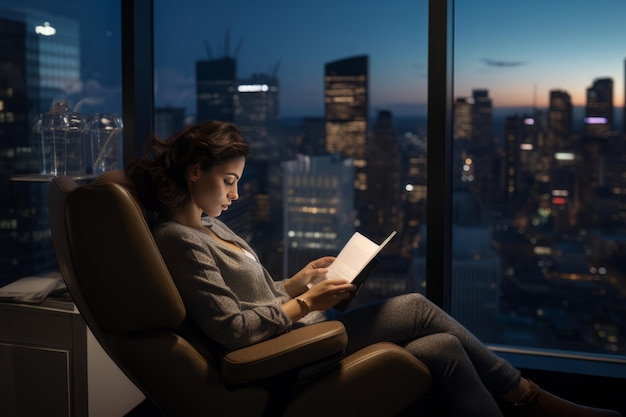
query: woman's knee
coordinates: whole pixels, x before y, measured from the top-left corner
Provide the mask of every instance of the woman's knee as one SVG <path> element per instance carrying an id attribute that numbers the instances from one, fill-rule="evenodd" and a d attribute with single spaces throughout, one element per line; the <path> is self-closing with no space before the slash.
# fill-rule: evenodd
<path id="1" fill-rule="evenodd" d="M 460 340 L 455 335 L 447 333 L 443 333 L 438 335 L 437 341 L 442 350 L 449 353 L 454 354 L 464 352 L 463 346 Z"/>
<path id="2" fill-rule="evenodd" d="M 447 333 L 437 333 L 421 337 L 409 343 L 405 346 L 408 350 L 413 351 L 420 357 L 422 358 L 426 356 L 440 358 L 444 356 L 448 356 L 455 357 L 464 352 L 463 346 L 460 341 L 455 335 Z"/>
<path id="3" fill-rule="evenodd" d="M 425 363 L 429 368 L 433 372 L 440 376 L 449 375 L 454 372 L 462 364 L 468 360 L 467 356 L 460 341 L 456 336 L 446 333 L 439 333 L 426 336 L 418 339 L 406 345 L 405 348 L 416 357 Z"/>
<path id="4" fill-rule="evenodd" d="M 409 293 L 401 296 L 403 305 L 411 306 L 416 312 L 420 318 L 420 322 L 421 321 L 425 322 L 428 318 L 432 316 L 433 312 L 437 311 L 436 305 L 430 301 L 427 297 L 419 293 Z"/>
<path id="5" fill-rule="evenodd" d="M 403 302 L 410 304 L 417 305 L 428 304 L 432 303 L 422 294 L 418 293 L 406 293 L 408 294 L 403 294 L 396 297 L 402 299 Z"/>

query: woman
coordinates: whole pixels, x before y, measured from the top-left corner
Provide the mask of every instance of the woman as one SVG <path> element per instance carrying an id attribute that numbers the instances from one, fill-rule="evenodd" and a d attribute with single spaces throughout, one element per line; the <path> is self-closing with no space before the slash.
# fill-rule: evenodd
<path id="1" fill-rule="evenodd" d="M 293 328 L 333 318 L 344 323 L 349 337 L 348 354 L 378 341 L 390 341 L 402 346 L 430 368 L 437 391 L 445 396 L 449 414 L 456 416 L 503 416 L 495 399 L 517 405 L 512 408 L 518 416 L 552 416 L 583 417 L 620 416 L 616 412 L 579 406 L 547 393 L 525 378 L 507 362 L 495 355 L 469 332 L 436 306 L 419 294 L 408 294 L 340 313 L 330 309 L 356 289 L 344 279 L 327 279 L 309 289 L 307 283 L 325 274 L 334 257 L 324 257 L 311 262 L 291 278 L 276 282 L 262 266 L 252 248 L 217 218 L 238 198 L 238 182 L 242 177 L 249 149 L 236 125 L 219 122 L 206 122 L 190 126 L 165 142 L 151 136 L 147 142 L 147 156 L 128 165 L 126 171 L 147 209 L 158 213 L 158 220 L 153 229 L 155 239 L 182 297 L 190 319 L 211 339 L 227 350 L 237 349 L 276 336 Z"/>

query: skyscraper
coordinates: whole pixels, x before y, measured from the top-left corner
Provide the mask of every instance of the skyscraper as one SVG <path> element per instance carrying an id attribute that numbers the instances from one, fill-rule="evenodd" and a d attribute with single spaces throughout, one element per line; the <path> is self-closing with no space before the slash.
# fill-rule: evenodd
<path id="1" fill-rule="evenodd" d="M 0 8 L 0 39 L 7 40 L 0 49 L 0 131 L 0 183 L 7 185 L 6 194 L 12 197 L 0 202 L 0 249 L 4 255 L 0 258 L 0 285 L 21 277 L 58 268 L 52 246 L 47 211 L 47 183 L 8 180 L 13 175 L 39 173 L 42 167 L 42 155 L 40 143 L 32 132 L 31 123 L 36 114 L 47 112 L 55 99 L 64 99 L 80 80 L 80 69 L 79 26 L 76 21 L 54 15 Z"/>
<path id="2" fill-rule="evenodd" d="M 283 164 L 284 228 L 284 276 L 291 276 L 313 259 L 330 254 L 336 254 L 354 232 L 353 221 L 354 190 L 353 185 L 354 169 L 351 158 L 343 159 L 334 154 L 325 156 L 301 156 Z"/>
<path id="3" fill-rule="evenodd" d="M 505 123 L 506 187 L 506 194 L 510 207 L 522 208 L 531 202 L 531 194 L 535 191 L 540 175 L 539 169 L 541 165 L 539 155 L 540 149 L 538 145 L 540 134 L 538 123 L 539 118 L 532 115 L 513 115 L 507 117 Z"/>
<path id="4" fill-rule="evenodd" d="M 15 155 L 11 169 L 23 173 L 39 172 L 42 166 L 39 150 L 40 145 L 31 130 L 31 123 L 36 114 L 47 112 L 50 108 L 53 101 L 62 99 L 80 83 L 80 68 L 79 27 L 77 22 L 66 18 L 47 14 L 43 15 L 32 12 L 25 12 L 0 8 L 0 29 L 3 39 L 12 39 L 0 48 L 0 98 L 3 104 L 1 110 L 3 122 L 0 127 L 0 146 L 3 152 L 10 152 Z"/>
<path id="5" fill-rule="evenodd" d="M 26 169 L 30 166 L 33 172 L 39 170 L 31 163 L 36 151 L 33 145 L 27 142 L 30 130 L 29 115 L 34 116 L 34 113 L 29 113 L 28 104 L 29 98 L 27 94 L 27 58 L 28 54 L 26 49 L 27 25 L 23 18 L 19 20 L 1 16 L 6 12 L 0 8 L 0 39 L 11 39 L 11 42 L 5 42 L 0 50 L 0 100 L 2 104 L 0 114 L 4 123 L 0 124 L 0 152 L 7 155 L 15 154 L 17 150 L 30 145 L 31 161 L 9 158 L 0 159 L 6 166 L 0 167 L 0 174 L 9 177 L 12 171 L 21 167 Z"/>
<path id="6" fill-rule="evenodd" d="M 551 90 L 550 95 L 547 128 L 547 141 L 546 146 L 552 154 L 559 151 L 563 151 L 571 147 L 571 143 L 573 131 L 573 108 L 570 95 L 567 92 L 559 90 Z"/>
<path id="7" fill-rule="evenodd" d="M 238 125 L 257 126 L 267 126 L 277 122 L 279 115 L 279 83 L 276 75 L 262 74 L 255 74 L 247 79 L 242 79 L 237 82 L 237 95 L 235 98 L 236 105 L 235 110 L 235 120 Z"/>
<path id="8" fill-rule="evenodd" d="M 613 84 L 613 80 L 609 78 L 594 79 L 592 86 L 587 89 L 587 98 L 585 118 L 586 128 L 586 133 L 589 137 L 604 138 L 611 136 L 614 132 L 614 123 Z"/>
<path id="9" fill-rule="evenodd" d="M 484 89 L 474 89 L 472 95 L 472 103 L 473 107 L 472 118 L 472 147 L 477 148 L 485 148 L 492 149 L 494 144 L 493 129 L 493 105 L 492 100 L 489 96 L 488 90 Z"/>
<path id="10" fill-rule="evenodd" d="M 473 124 L 474 98 L 461 97 L 456 99 L 454 106 L 454 131 L 453 138 L 455 141 L 460 140 L 468 141 L 471 137 Z"/>
<path id="11" fill-rule="evenodd" d="M 367 210 L 366 193 L 368 187 L 367 172 L 367 161 L 365 157 L 368 127 L 369 87 L 368 89 L 368 55 L 362 55 L 332 62 L 325 64 L 325 118 L 326 150 L 330 153 L 335 153 L 352 158 L 355 168 L 354 186 L 355 190 L 355 204 L 359 213 L 359 217 Z"/>
<path id="12" fill-rule="evenodd" d="M 547 124 L 546 145 L 540 149 L 545 162 L 545 166 L 549 174 L 552 216 L 556 230 L 565 231 L 571 227 L 570 221 L 572 210 L 575 205 L 575 200 L 579 198 L 575 186 L 576 172 L 574 168 L 575 153 L 579 144 L 573 130 L 573 107 L 569 93 L 561 90 L 551 90 L 550 95 Z"/>
<path id="13" fill-rule="evenodd" d="M 472 97 L 460 97 L 455 100 L 453 111 L 454 111 L 454 123 L 453 138 L 454 142 L 453 151 L 453 185 L 454 189 L 469 189 L 473 184 L 475 173 L 475 165 L 470 147 L 473 130 L 474 100 Z"/>
<path id="14" fill-rule="evenodd" d="M 464 142 L 461 136 L 456 138 L 455 147 L 460 148 L 455 156 L 459 159 L 457 167 L 462 170 L 466 167 L 471 171 L 465 179 L 470 182 L 465 184 L 462 188 L 470 187 L 487 206 L 492 206 L 500 199 L 499 194 L 501 188 L 499 178 L 493 175 L 494 171 L 499 171 L 494 164 L 502 159 L 498 154 L 499 148 L 495 146 L 493 130 L 493 104 L 487 89 L 474 89 L 471 98 L 466 99 L 462 106 L 457 107 L 458 112 L 463 111 L 465 120 L 463 125 L 457 127 L 462 130 L 455 132 L 459 135 L 463 130 L 465 134 L 470 133 L 465 153 L 463 149 Z M 471 164 L 466 164 L 466 156 L 471 160 Z M 469 121 L 467 120 L 468 112 L 471 116 Z M 462 174 L 458 177 L 463 181 Z"/>
<path id="15" fill-rule="evenodd" d="M 339 153 L 349 157 L 362 158 L 365 152 L 366 139 L 368 123 L 368 56 L 364 55 L 327 63 L 325 67 L 325 109 L 326 131 L 326 145 L 328 153 Z"/>
<path id="16" fill-rule="evenodd" d="M 280 158 L 281 148 L 278 142 L 280 136 L 276 133 L 279 114 L 279 90 L 278 79 L 275 75 L 261 74 L 255 74 L 251 78 L 237 81 L 237 93 L 235 97 L 235 109 L 234 122 L 239 126 L 247 140 L 254 150 L 253 158 L 264 160 L 275 160 Z"/>
<path id="17" fill-rule="evenodd" d="M 235 98 L 237 85 L 236 80 L 236 60 L 228 55 L 218 59 L 204 60 L 196 62 L 196 77 L 197 113 L 196 117 L 197 121 L 218 120 L 229 122 L 234 122 L 235 118 Z"/>
<path id="18" fill-rule="evenodd" d="M 368 145 L 367 162 L 368 191 L 367 218 L 364 218 L 363 227 L 371 239 L 377 242 L 381 241 L 393 230 L 400 231 L 404 223 L 404 214 L 402 201 L 403 189 L 401 156 L 391 111 L 379 111 Z M 392 246 L 402 241 L 398 240 L 390 242 Z"/>

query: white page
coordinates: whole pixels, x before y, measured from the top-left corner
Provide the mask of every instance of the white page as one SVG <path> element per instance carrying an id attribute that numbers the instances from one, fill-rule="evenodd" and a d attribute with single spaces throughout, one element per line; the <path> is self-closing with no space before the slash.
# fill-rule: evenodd
<path id="1" fill-rule="evenodd" d="M 382 244 L 378 245 L 360 233 L 356 231 L 337 256 L 334 262 L 329 266 L 326 278 L 342 278 L 352 282 L 365 267 L 386 245 L 396 233 L 394 230 L 385 240 Z M 323 277 L 309 284 L 309 288 L 316 283 L 324 279 Z"/>
<path id="2" fill-rule="evenodd" d="M 335 260 L 328 268 L 327 278 L 343 278 L 352 281 L 378 251 L 379 246 L 358 232 L 356 232 L 337 256 Z"/>

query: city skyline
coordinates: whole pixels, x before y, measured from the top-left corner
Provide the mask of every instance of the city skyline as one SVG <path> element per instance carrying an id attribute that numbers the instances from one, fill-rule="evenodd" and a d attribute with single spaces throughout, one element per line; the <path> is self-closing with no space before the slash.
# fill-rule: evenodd
<path id="1" fill-rule="evenodd" d="M 343 1 L 339 4 L 283 5 L 279 0 L 258 6 L 242 0 L 216 5 L 192 1 L 186 10 L 178 10 L 176 2 L 162 1 L 155 4 L 155 63 L 158 105 L 180 106 L 193 101 L 194 60 L 208 59 L 205 49 L 207 45 L 215 58 L 228 43 L 231 52 L 237 51 L 238 76 L 246 77 L 255 72 L 266 72 L 279 63 L 278 77 L 281 89 L 281 115 L 285 117 L 323 114 L 323 66 L 328 62 L 363 54 L 370 56 L 371 113 L 386 108 L 401 116 L 425 111 L 427 98 L 427 0 L 410 1 L 394 1 L 394 7 L 388 7 L 379 2 L 367 1 Z M 598 1 L 591 10 L 587 2 L 577 0 L 565 6 L 537 1 L 518 3 L 485 0 L 478 2 L 455 2 L 455 97 L 471 96 L 472 89 L 488 89 L 496 107 L 547 107 L 551 89 L 569 92 L 574 106 L 584 106 L 586 90 L 598 78 L 612 78 L 614 82 L 614 104 L 617 109 L 623 105 L 625 49 L 620 44 L 626 33 L 617 19 L 625 5 L 611 0 Z M 157 29 L 175 20 L 178 13 L 185 15 L 188 24 L 174 35 Z M 204 13 L 189 14 L 189 10 L 205 11 L 220 17 L 217 24 L 201 25 Z M 579 30 L 584 21 L 585 31 Z"/>
<path id="2" fill-rule="evenodd" d="M 312 257 L 309 248 L 329 250 L 322 240 L 345 226 L 375 237 L 397 229 L 391 268 L 382 264 L 378 272 L 397 281 L 382 283 L 372 295 L 385 297 L 391 291 L 424 290 L 428 240 L 429 188 L 447 174 L 452 180 L 451 286 L 454 290 L 451 309 L 492 342 L 523 341 L 524 345 L 622 354 L 624 328 L 618 314 L 626 279 L 623 238 L 626 228 L 623 137 L 598 126 L 581 133 L 569 127 L 575 111 L 568 101 L 573 89 L 562 86 L 549 88 L 567 91 L 567 106 L 556 106 L 547 116 L 545 125 L 523 115 L 513 115 L 502 122 L 496 118 L 499 91 L 472 78 L 467 91 L 457 91 L 456 97 L 473 97 L 462 104 L 454 126 L 464 128 L 453 144 L 451 170 L 442 164 L 442 175 L 431 176 L 427 169 L 440 161 L 436 153 L 428 153 L 428 144 L 441 139 L 434 134 L 425 142 L 420 128 L 413 122 L 407 133 L 396 124 L 397 110 L 384 104 L 373 91 L 392 85 L 396 78 L 369 65 L 369 60 L 380 62 L 379 48 L 359 54 L 331 48 L 305 70 L 315 71 L 325 96 L 315 98 L 316 107 L 327 103 L 323 117 L 304 118 L 290 125 L 275 123 L 276 95 L 263 92 L 237 94 L 237 82 L 254 79 L 249 69 L 260 72 L 259 62 L 245 57 L 233 29 L 208 38 L 202 58 L 221 58 L 214 41 L 220 36 L 225 51 L 242 58 L 242 71 L 200 71 L 189 85 L 180 85 L 179 92 L 186 95 L 184 88 L 210 87 L 188 97 L 209 104 L 222 101 L 208 110 L 228 110 L 220 113 L 198 111 L 199 119 L 225 119 L 225 114 L 239 125 L 254 150 L 241 185 L 242 197 L 221 219 L 250 242 L 268 262 L 267 270 L 277 277 L 289 272 L 286 257 L 304 262 Z M 10 189 L 20 190 L 5 201 L 2 223 L 14 227 L 2 230 L 8 261 L 4 265 L 15 277 L 29 274 L 30 268 L 47 268 L 56 265 L 45 213 L 45 183 L 9 181 Z M 35 162 L 37 145 L 25 146 L 28 117 L 3 125 L 13 142 L 3 142 L 3 165 L 12 167 L 16 160 L 8 155 L 23 154 L 23 161 Z M 92 69 L 91 48 L 97 44 L 83 34 L 92 29 L 84 18 L 80 23 L 81 56 L 71 61 L 82 66 L 81 75 L 74 71 L 67 84 L 107 83 Z M 26 57 L 20 70 L 26 75 L 31 68 L 54 69 L 49 63 L 67 56 L 62 48 L 40 48 L 41 54 L 29 54 L 25 44 L 15 43 L 11 51 Z M 10 103 L 4 112 L 22 114 L 40 109 L 25 106 L 47 85 L 41 81 Z M 179 109 L 156 108 L 155 115 L 164 127 L 180 126 L 183 112 Z M 512 58 L 484 58 L 485 64 L 502 71 L 521 70 L 527 65 Z M 606 86 L 596 89 L 595 109 L 609 109 L 615 104 Z M 580 306 L 591 301 L 598 308 L 582 315 Z M 586 90 L 601 75 L 592 76 L 579 84 Z M 360 57 L 357 71 L 347 71 L 352 57 Z M 286 99 L 308 89 L 284 89 Z M 284 87 L 282 70 L 274 62 L 264 70 L 279 69 L 280 85 Z M 15 37 L 27 39 L 29 35 L 18 24 Z M 616 96 L 624 77 L 614 76 Z M 328 193 L 336 178 L 347 182 Z M 373 124 L 367 124 L 368 112 L 379 116 Z M 558 326 L 554 334 L 544 332 L 542 326 Z M 596 335 L 596 325 L 606 329 L 606 337 Z M 100 98 L 100 90 L 80 99 Z M 179 43 L 178 31 L 165 33 Z M 355 8 L 357 2 L 345 1 L 340 5 Z M 468 290 L 486 289 L 464 298 Z M 415 90 L 407 87 L 407 95 L 417 98 Z M 157 75 L 157 93 L 164 87 Z M 117 73 L 115 66 L 99 70 Z M 495 130 L 506 132 L 498 141 Z M 47 43 L 61 44 L 61 36 Z M 563 327 L 563 316 L 573 317 Z M 371 84 L 373 100 L 368 108 Z M 463 37 L 463 24 L 456 35 Z M 262 45 L 274 45 L 255 38 Z M 175 75 L 164 78 L 176 82 Z M 195 67 L 198 58 L 188 62 Z M 187 28 L 178 21 L 175 27 Z M 267 91 L 272 91 L 272 76 Z"/>
<path id="3" fill-rule="evenodd" d="M 537 107 L 547 107 L 550 90 L 560 89 L 570 93 L 574 106 L 584 106 L 586 90 L 596 78 L 614 78 L 614 106 L 621 107 L 624 101 L 624 69 L 626 29 L 620 22 L 620 12 L 626 11 L 626 3 L 613 0 L 601 0 L 593 3 L 583 0 L 574 0 L 566 3 L 535 0 L 523 2 L 502 2 L 495 0 L 482 0 L 478 2 L 456 2 L 455 73 L 457 95 L 469 94 L 464 90 L 468 84 L 489 88 L 496 106 L 508 106 L 510 98 L 517 97 L 527 104 L 532 104 L 536 98 Z M 490 25 L 473 24 L 481 21 L 481 16 L 498 16 L 490 21 Z M 476 48 L 484 48 L 485 54 L 477 53 Z"/>
<path id="4" fill-rule="evenodd" d="M 224 52 L 227 42 L 230 53 L 237 51 L 238 77 L 248 79 L 253 73 L 277 71 L 281 90 L 280 117 L 323 115 L 323 70 L 326 63 L 366 53 L 370 57 L 371 113 L 387 109 L 399 116 L 425 114 L 427 97 L 428 0 L 395 0 L 393 5 L 371 0 L 324 1 L 313 4 L 294 3 L 277 0 L 261 3 L 244 0 L 224 2 L 187 1 L 184 8 L 176 1 L 160 0 L 155 3 L 155 62 L 157 106 L 195 108 L 195 62 Z M 566 3 L 535 0 L 523 2 L 485 0 L 468 2 L 459 0 L 455 2 L 454 97 L 470 97 L 473 89 L 488 89 L 495 108 L 547 108 L 550 90 L 562 90 L 571 94 L 573 106 L 585 106 L 585 91 L 598 78 L 612 78 L 614 82 L 614 106 L 619 109 L 624 103 L 624 69 L 626 29 L 619 20 L 626 10 L 626 3 L 615 0 L 576 0 Z M 102 18 L 80 25 L 81 39 L 89 39 L 89 45 L 81 44 L 81 84 L 67 95 L 92 95 L 114 103 L 121 94 L 121 74 L 100 71 L 121 60 L 115 51 L 122 42 L 118 19 Z M 119 13 L 119 4 L 98 3 L 100 8 L 54 4 L 41 0 L 31 0 L 28 4 L 58 16 L 85 21 L 87 16 L 110 16 Z M 14 3 L 0 0 L 0 7 L 15 8 Z"/>

